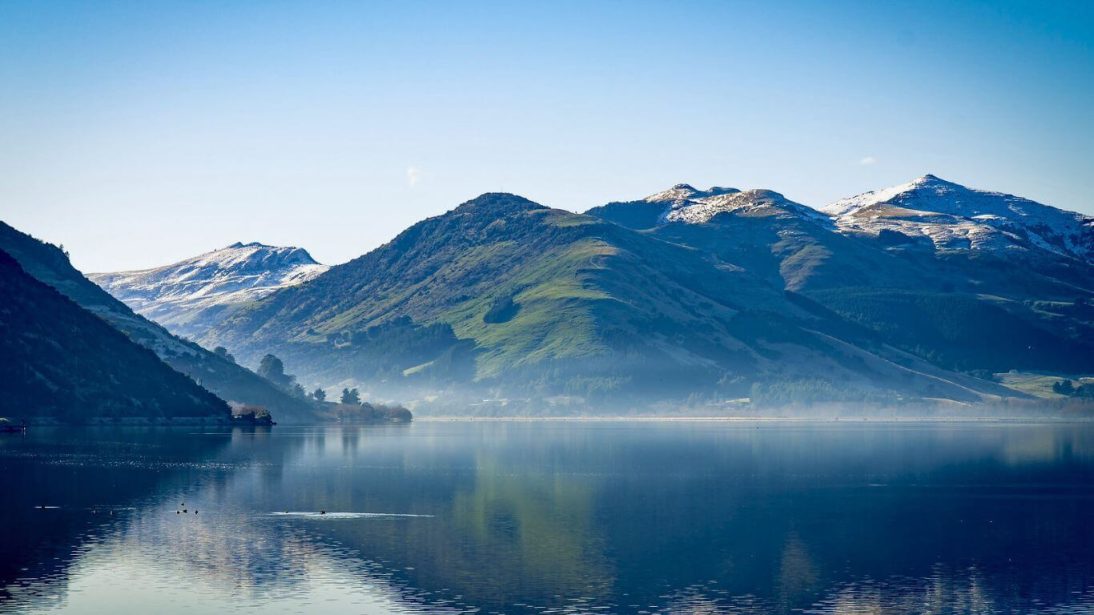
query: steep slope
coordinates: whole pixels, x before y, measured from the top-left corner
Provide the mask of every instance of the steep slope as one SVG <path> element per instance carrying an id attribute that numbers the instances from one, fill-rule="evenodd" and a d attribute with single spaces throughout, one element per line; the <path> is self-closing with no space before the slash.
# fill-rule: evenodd
<path id="1" fill-rule="evenodd" d="M 239 310 L 209 332 L 204 342 L 223 344 L 248 359 L 272 350 L 311 376 L 406 388 L 424 381 L 472 386 L 507 394 L 627 395 L 747 394 L 753 382 L 774 378 L 790 381 L 816 379 L 842 383 L 849 392 L 899 391 L 975 400 L 979 384 L 925 374 L 878 355 L 839 318 L 815 306 L 789 299 L 781 289 L 731 263 L 591 217 L 547 208 L 510 194 L 485 194 L 445 214 L 414 225 L 386 245 L 298 287 L 285 289 Z"/>
<path id="2" fill-rule="evenodd" d="M 780 283 L 878 335 L 882 340 L 948 369 L 1005 371 L 1011 369 L 1035 369 L 1077 374 L 1094 369 L 1094 319 L 1089 308 L 1094 271 L 1073 252 L 1038 247 L 1054 243 L 1069 249 L 1081 245 L 1082 228 L 1067 225 L 1084 217 L 1012 197 L 971 191 L 929 176 L 903 186 L 847 199 L 827 208 L 834 219 L 770 192 L 717 189 L 701 192 L 682 184 L 641 201 L 611 204 L 591 209 L 590 213 L 740 265 L 774 284 Z M 959 242 L 958 237 L 976 237 L 976 241 Z M 1049 233 L 1049 227 L 1071 231 Z M 1014 221 L 1002 220 L 1007 211 Z"/>
<path id="3" fill-rule="evenodd" d="M 868 287 L 828 289 L 813 296 L 840 313 L 886 335 L 891 340 L 945 366 L 998 371 L 1017 369 L 1076 374 L 1094 371 L 1094 280 L 1094 219 L 1006 194 L 973 190 L 928 174 L 905 184 L 841 200 L 823 208 L 834 217 L 839 233 L 871 242 L 930 273 L 933 283 L 925 288 L 908 287 L 899 293 Z"/>
<path id="4" fill-rule="evenodd" d="M 4 377 L 0 379 L 0 415 L 11 419 L 32 421 L 50 419 L 66 423 L 84 423 L 100 419 L 162 419 L 195 418 L 226 422 L 231 415 L 227 404 L 183 375 L 168 367 L 152 352 L 132 342 L 124 335 L 49 286 L 28 275 L 10 255 L 0 249 L 0 361 L 4 366 Z"/>
<path id="5" fill-rule="evenodd" d="M 28 274 L 57 290 L 83 308 L 101 318 L 138 344 L 151 350 L 167 364 L 225 400 L 265 406 L 282 422 L 312 420 L 312 406 L 305 401 L 294 398 L 245 368 L 185 340 L 172 335 L 163 328 L 138 315 L 85 277 L 71 265 L 66 254 L 56 247 L 35 239 L 0 221 L 0 247 L 13 257 Z"/>
<path id="6" fill-rule="evenodd" d="M 277 247 L 256 243 L 236 244 L 172 264 L 147 270 L 110 273 L 93 273 L 86 276 L 138 313 L 162 325 L 175 334 L 193 338 L 200 336 L 214 320 L 220 318 L 234 306 L 261 298 L 279 289 L 303 283 L 324 272 L 328 267 L 315 262 L 304 249 L 292 247 Z"/>
<path id="7" fill-rule="evenodd" d="M 1032 251 L 1044 251 L 1094 264 L 1094 217 L 1066 211 L 1011 195 L 970 189 L 928 174 L 904 184 L 843 199 L 826 206 L 823 210 L 833 216 L 841 232 L 860 233 L 876 236 L 884 232 L 899 233 L 912 239 L 925 241 L 940 251 L 971 250 L 1009 252 L 1025 255 Z"/>

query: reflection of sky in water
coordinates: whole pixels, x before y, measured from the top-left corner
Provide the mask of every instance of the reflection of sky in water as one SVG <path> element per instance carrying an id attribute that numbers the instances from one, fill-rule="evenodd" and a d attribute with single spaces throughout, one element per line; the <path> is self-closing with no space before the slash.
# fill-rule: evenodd
<path id="1" fill-rule="evenodd" d="M 1094 609 L 1094 531 L 1087 519 L 1094 496 L 1094 428 L 1080 425 L 925 425 L 735 424 L 423 423 L 408 427 L 300 430 L 232 434 L 47 432 L 0 442 L 0 465 L 16 489 L 3 511 L 5 527 L 26 528 L 26 535 L 0 537 L 1 610 L 73 613 L 217 613 L 236 608 L 266 613 L 394 613 L 476 609 L 481 612 L 914 613 L 1073 612 Z"/>

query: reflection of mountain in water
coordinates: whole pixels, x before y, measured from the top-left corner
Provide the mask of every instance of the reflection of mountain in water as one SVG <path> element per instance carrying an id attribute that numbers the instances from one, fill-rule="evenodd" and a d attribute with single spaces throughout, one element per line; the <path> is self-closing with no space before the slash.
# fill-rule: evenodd
<path id="1" fill-rule="evenodd" d="M 88 546 L 126 529 L 136 507 L 155 492 L 180 488 L 191 480 L 193 472 L 209 468 L 208 462 L 227 444 L 225 438 L 178 439 L 170 431 L 149 429 L 58 429 L 38 428 L 29 437 L 0 437 L 0 469 L 4 478 L 4 495 L 0 513 L 0 527 L 5 528 L 0 540 L 0 606 L 21 592 L 16 579 L 42 579 L 50 587 L 39 596 L 63 595 L 71 564 L 85 554 Z"/>
<path id="2" fill-rule="evenodd" d="M 218 578 L 218 585 L 259 596 L 296 587 L 333 554 L 361 572 L 363 580 L 414 605 L 423 599 L 418 594 L 445 590 L 448 599 L 470 605 L 504 605 L 512 600 L 512 590 L 531 578 L 521 599 L 540 604 L 554 600 L 557 594 L 603 600 L 611 590 L 611 579 L 602 546 L 592 526 L 594 484 L 559 480 L 554 472 L 536 469 L 553 465 L 533 450 L 517 475 L 509 472 L 509 446 L 454 439 L 437 441 L 402 438 L 408 429 L 329 429 L 271 441 L 258 455 L 240 454 L 236 446 L 225 453 L 243 462 L 252 458 L 251 467 L 231 475 L 217 496 L 239 508 L 243 521 L 214 529 L 229 536 L 227 543 L 204 536 L 168 536 L 167 541 L 198 548 L 187 559 L 186 567 L 215 575 L 220 568 L 232 575 L 247 573 L 249 578 Z M 419 516 L 363 517 L 268 515 L 261 511 L 361 511 Z M 262 443 L 256 440 L 235 443 L 249 451 Z M 145 540 L 163 540 L 151 531 Z"/>
<path id="3" fill-rule="evenodd" d="M 186 591 L 207 607 L 252 606 L 280 610 L 324 604 L 325 611 L 384 612 L 463 607 L 519 612 L 543 609 L 766 613 L 798 610 L 912 613 L 932 605 L 935 612 L 1030 611 L 1045 605 L 1092 603 L 1094 529 L 1086 520 L 1094 493 L 1094 430 L 1081 426 L 934 425 L 900 426 L 757 424 L 701 425 L 565 424 L 422 424 L 414 426 L 237 434 L 204 463 L 165 470 L 170 478 L 144 484 L 148 492 L 128 522 L 103 528 L 93 540 L 73 531 L 59 538 L 80 564 L 62 570 L 82 591 L 68 597 L 72 605 L 125 570 L 140 571 L 151 604 Z M 282 510 L 414 514 L 422 517 L 333 518 L 271 515 Z M 183 499 L 202 513 L 179 519 L 174 512 Z M 102 471 L 66 468 L 91 480 L 112 481 Z M 42 525 L 38 537 L 54 534 Z"/>

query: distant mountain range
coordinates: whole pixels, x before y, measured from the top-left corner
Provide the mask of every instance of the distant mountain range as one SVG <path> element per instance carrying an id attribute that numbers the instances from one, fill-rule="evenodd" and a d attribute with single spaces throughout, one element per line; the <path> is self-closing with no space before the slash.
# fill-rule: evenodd
<path id="1" fill-rule="evenodd" d="M 229 358 L 210 351 L 190 341 L 180 338 L 136 313 L 89 280 L 71 265 L 67 255 L 59 248 L 41 241 L 0 222 L 0 249 L 10 255 L 27 274 L 59 292 L 81 308 L 98 317 L 136 344 L 151 351 L 169 366 L 224 400 L 263 406 L 270 410 L 279 421 L 290 422 L 312 421 L 314 409 L 310 403 L 292 396 Z M 119 363 L 110 369 L 140 368 Z M 64 326 L 61 321 L 42 325 L 46 328 Z M 91 414 L 99 410 L 92 405 L 88 405 L 83 410 Z"/>
<path id="2" fill-rule="evenodd" d="M 969 189 L 928 175 L 901 186 L 873 192 L 814 209 L 769 190 L 697 189 L 684 183 L 645 198 L 593 207 L 585 215 L 551 209 L 511 194 L 487 194 L 412 226 L 389 243 L 357 259 L 323 270 L 300 249 L 240 245 L 148 272 L 94 276 L 132 306 L 208 346 L 223 345 L 249 363 L 272 351 L 306 382 L 324 385 L 358 384 L 380 395 L 425 398 L 445 395 L 504 404 L 523 399 L 534 406 L 676 403 L 683 399 L 713 404 L 747 396 L 755 401 L 941 399 L 964 402 L 1026 396 L 995 382 L 991 374 L 1012 369 L 1074 374 L 1094 372 L 1094 219 L 1015 197 Z M 271 254 L 302 254 L 291 267 Z M 266 280 L 252 287 L 227 280 Z M 246 249 L 257 258 L 235 256 Z"/>
<path id="3" fill-rule="evenodd" d="M 928 175 L 903 185 L 839 201 L 818 212 L 771 192 L 723 189 L 701 192 L 684 185 L 637 202 L 615 203 L 592 209 L 588 213 L 677 244 L 691 246 L 723 262 L 741 266 L 771 283 L 806 297 L 894 347 L 903 349 L 946 369 L 983 373 L 1017 369 L 1083 374 L 1094 368 L 1094 310 L 1091 306 L 1094 273 L 1089 248 L 1094 240 L 1094 218 L 1064 211 L 1008 195 L 976 191 Z"/>
<path id="4" fill-rule="evenodd" d="M 759 405 L 854 401 L 881 403 L 1031 401 L 1026 392 L 1004 386 L 994 374 L 1016 370 L 1066 376 L 1094 373 L 1094 218 L 1002 194 L 974 190 L 928 175 L 900 186 L 852 197 L 818 209 L 794 202 L 773 191 L 715 187 L 703 191 L 683 183 L 643 199 L 609 203 L 580 214 L 548 208 L 512 194 L 486 194 L 412 226 L 385 245 L 340 266 L 319 266 L 304 250 L 243 243 L 152 270 L 91 276 L 130 307 L 208 348 L 224 346 L 248 365 L 273 352 L 309 387 L 360 386 L 370 397 L 402 399 L 450 412 L 538 413 L 627 410 L 640 407 L 731 406 L 746 398 Z M 119 327 L 196 379 L 202 369 L 180 365 L 176 356 L 204 352 L 116 306 L 105 311 L 108 321 L 146 323 Z M 99 301 L 76 300 L 94 311 Z"/>
<path id="5" fill-rule="evenodd" d="M 212 322 L 222 317 L 232 306 L 257 300 L 279 289 L 300 284 L 317 276 L 327 270 L 326 266 L 316 263 L 306 251 L 300 248 L 270 246 L 259 243 L 235 244 L 170 265 L 146 270 L 111 273 L 90 273 L 88 277 L 138 313 L 169 328 L 176 334 L 191 337 L 201 336 Z"/>
<path id="6" fill-rule="evenodd" d="M 232 314 L 204 339 L 224 344 L 251 360 L 268 351 L 279 355 L 300 374 L 319 381 L 357 380 L 392 396 L 425 390 L 449 392 L 476 388 L 492 397 L 563 398 L 631 405 L 664 398 L 683 398 L 694 393 L 746 397 L 757 380 L 812 382 L 820 372 L 845 385 L 852 396 L 916 387 L 937 396 L 972 400 L 989 384 L 959 377 L 947 378 L 905 356 L 908 367 L 872 352 L 832 336 L 847 325 L 831 314 L 811 312 L 742 268 L 715 264 L 699 251 L 653 238 L 590 216 L 550 209 L 512 195 L 486 194 L 447 213 L 415 225 L 384 246 L 300 286 L 280 291 Z"/>

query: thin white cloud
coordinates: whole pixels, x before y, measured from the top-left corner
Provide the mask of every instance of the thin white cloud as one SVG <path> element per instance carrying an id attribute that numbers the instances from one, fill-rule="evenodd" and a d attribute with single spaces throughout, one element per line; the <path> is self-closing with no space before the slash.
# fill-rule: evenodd
<path id="1" fill-rule="evenodd" d="M 412 188 L 418 184 L 422 177 L 422 171 L 414 166 L 411 166 L 406 168 L 406 175 L 408 186 Z"/>
<path id="2" fill-rule="evenodd" d="M 879 161 L 873 156 L 867 156 L 861 159 L 860 159 L 858 164 L 861 166 L 868 166 L 876 164 Z"/>

